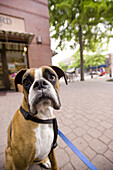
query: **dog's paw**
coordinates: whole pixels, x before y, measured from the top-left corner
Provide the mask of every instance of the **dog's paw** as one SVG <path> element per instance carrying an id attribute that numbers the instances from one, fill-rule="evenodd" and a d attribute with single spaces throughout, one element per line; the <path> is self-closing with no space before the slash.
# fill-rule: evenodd
<path id="1" fill-rule="evenodd" d="M 45 160 L 40 163 L 46 168 L 49 169 L 51 168 L 51 164 L 49 159 L 47 157 Z"/>

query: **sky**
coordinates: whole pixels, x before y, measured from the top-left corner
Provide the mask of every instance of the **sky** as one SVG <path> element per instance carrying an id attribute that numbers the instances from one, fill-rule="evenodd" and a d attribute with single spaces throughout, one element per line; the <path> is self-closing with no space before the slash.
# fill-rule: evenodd
<path id="1" fill-rule="evenodd" d="M 69 46 L 69 44 L 67 41 L 67 45 L 65 50 L 61 51 L 60 49 L 56 50 L 56 47 L 58 43 L 56 40 L 52 39 L 51 40 L 51 49 L 57 52 L 58 54 L 52 57 L 52 63 L 53 65 L 57 65 L 58 67 L 58 63 L 66 58 L 71 57 L 75 52 L 76 54 L 76 52 L 78 48 L 74 50 L 71 50 Z M 107 54 L 112 53 L 113 53 L 113 38 L 111 38 L 108 46 L 108 51 L 105 53 L 109 53 Z"/>
<path id="2" fill-rule="evenodd" d="M 58 65 L 58 63 L 66 58 L 70 57 L 78 50 L 76 49 L 74 50 L 70 49 L 68 41 L 66 47 L 62 52 L 60 49 L 60 48 L 56 50 L 57 44 L 58 44 L 57 41 L 56 41 L 53 39 L 51 39 L 51 49 L 57 52 L 58 54 L 52 57 L 52 64 L 54 65 Z"/>

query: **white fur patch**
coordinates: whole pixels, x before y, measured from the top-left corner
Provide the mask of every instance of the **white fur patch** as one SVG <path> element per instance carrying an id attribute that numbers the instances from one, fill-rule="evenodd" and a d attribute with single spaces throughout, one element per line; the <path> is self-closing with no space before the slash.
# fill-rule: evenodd
<path id="1" fill-rule="evenodd" d="M 35 69 L 35 78 L 34 76 L 35 80 L 39 80 L 43 77 L 42 74 L 42 68 L 38 68 L 40 69 Z"/>
<path id="2" fill-rule="evenodd" d="M 45 162 L 41 164 L 46 168 L 49 169 L 51 168 L 51 164 L 49 159 Z"/>
<path id="3" fill-rule="evenodd" d="M 35 146 L 36 144 L 36 149 L 35 158 L 37 158 L 41 160 L 43 160 L 47 157 L 50 152 L 53 142 L 54 134 L 53 129 L 53 125 L 51 124 L 39 124 L 38 128 L 37 128 L 33 131 L 35 131 L 36 141 L 36 142 Z"/>

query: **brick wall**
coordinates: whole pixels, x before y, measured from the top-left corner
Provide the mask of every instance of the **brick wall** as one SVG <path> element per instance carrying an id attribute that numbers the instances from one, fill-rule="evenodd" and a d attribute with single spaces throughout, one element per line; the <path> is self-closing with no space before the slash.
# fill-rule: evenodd
<path id="1" fill-rule="evenodd" d="M 9 0 L 0 0 L 0 13 L 19 18 L 23 18 L 25 23 L 25 31 L 30 33 L 34 33 L 35 35 L 35 36 L 31 44 L 28 49 L 28 53 L 29 65 L 31 67 L 37 67 L 43 65 L 47 65 L 51 64 L 51 60 L 52 54 L 50 49 L 50 45 L 49 26 L 49 17 L 48 4 L 48 0 L 13 0 L 15 1 Z M 42 38 L 42 44 L 37 44 L 36 41 L 36 37 L 39 36 Z"/>

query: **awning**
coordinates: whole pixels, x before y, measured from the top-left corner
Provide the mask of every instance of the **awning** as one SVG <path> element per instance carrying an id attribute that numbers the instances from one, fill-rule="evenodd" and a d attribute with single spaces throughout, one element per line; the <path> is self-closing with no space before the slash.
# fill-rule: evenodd
<path id="1" fill-rule="evenodd" d="M 25 42 L 29 44 L 31 43 L 35 35 L 36 34 L 24 32 L 16 32 L 10 31 L 0 30 L 0 40 L 5 40 L 6 42 L 11 41 L 16 41 Z"/>
<path id="2" fill-rule="evenodd" d="M 106 65 L 99 65 L 98 68 L 104 67 L 108 67 L 108 64 L 104 64 Z"/>

